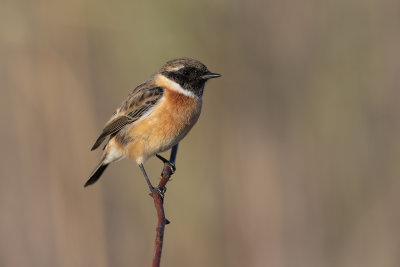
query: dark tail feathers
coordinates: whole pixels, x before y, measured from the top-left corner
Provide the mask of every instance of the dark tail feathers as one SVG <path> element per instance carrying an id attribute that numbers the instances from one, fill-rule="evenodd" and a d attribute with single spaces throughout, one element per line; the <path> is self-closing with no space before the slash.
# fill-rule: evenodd
<path id="1" fill-rule="evenodd" d="M 99 164 L 95 170 L 92 173 L 90 177 L 86 183 L 85 183 L 84 187 L 86 187 L 95 183 L 101 176 L 106 168 L 107 168 L 108 164 Z"/>

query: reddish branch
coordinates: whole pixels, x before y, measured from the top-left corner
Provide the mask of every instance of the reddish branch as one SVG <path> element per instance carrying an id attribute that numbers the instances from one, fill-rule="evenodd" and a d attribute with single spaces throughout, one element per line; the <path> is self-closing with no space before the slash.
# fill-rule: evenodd
<path id="1" fill-rule="evenodd" d="M 160 262 L 162 251 L 164 232 L 165 225 L 169 223 L 169 222 L 165 217 L 164 209 L 163 205 L 164 195 L 166 189 L 166 185 L 170 178 L 173 172 L 172 167 L 168 164 L 164 164 L 162 173 L 162 177 L 159 183 L 158 187 L 159 191 L 155 189 L 150 195 L 153 197 L 157 213 L 158 221 L 156 229 L 156 234 L 154 254 L 155 253 L 153 260 L 152 267 L 160 267 Z M 172 148 L 169 162 L 174 165 L 176 157 L 178 145 L 176 145 Z"/>

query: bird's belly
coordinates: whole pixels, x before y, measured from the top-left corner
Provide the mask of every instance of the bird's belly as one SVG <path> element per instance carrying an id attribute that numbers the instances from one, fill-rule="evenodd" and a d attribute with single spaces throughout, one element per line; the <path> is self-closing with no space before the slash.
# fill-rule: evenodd
<path id="1" fill-rule="evenodd" d="M 132 141 L 126 146 L 128 156 L 134 159 L 139 163 L 143 162 L 148 158 L 157 153 L 165 151 L 169 149 L 180 141 L 191 129 L 198 119 L 201 107 L 201 103 L 190 106 L 179 105 L 177 108 L 175 105 L 168 105 L 168 107 L 162 107 L 155 110 L 146 118 L 136 123 L 132 124 L 130 131 L 130 138 Z"/>

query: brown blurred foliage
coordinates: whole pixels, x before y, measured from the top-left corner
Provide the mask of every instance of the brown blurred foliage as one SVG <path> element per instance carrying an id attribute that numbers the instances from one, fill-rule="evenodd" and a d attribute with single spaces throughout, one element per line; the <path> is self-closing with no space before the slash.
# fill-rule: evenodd
<path id="1" fill-rule="evenodd" d="M 301 1 L 212 0 L 200 1 L 94 1 L 0 0 L 0 114 L 1 118 L 0 195 L 0 267 L 23 266 L 149 266 L 151 262 L 156 220 L 155 211 L 144 179 L 135 163 L 127 160 L 114 164 L 94 186 L 83 190 L 83 184 L 99 159 L 99 152 L 90 152 L 90 148 L 105 122 L 131 89 L 154 73 L 164 62 L 175 57 L 188 56 L 201 60 L 213 71 L 224 74 L 222 78 L 210 81 L 205 91 L 203 112 L 198 124 L 180 145 L 177 161 L 177 171 L 168 187 L 166 202 L 167 218 L 172 222 L 166 229 L 162 266 L 400 266 L 400 212 L 400 104 L 399 76 L 400 70 L 400 4 L 398 0 Z M 152 158 L 145 166 L 155 182 L 161 170 L 161 162 Z"/>

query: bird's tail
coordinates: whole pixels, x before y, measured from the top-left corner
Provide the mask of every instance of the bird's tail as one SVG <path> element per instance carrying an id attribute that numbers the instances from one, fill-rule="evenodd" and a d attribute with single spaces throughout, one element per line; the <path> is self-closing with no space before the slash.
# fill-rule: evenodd
<path id="1" fill-rule="evenodd" d="M 118 148 L 115 144 L 113 139 L 111 139 L 105 148 L 105 149 L 101 160 L 97 167 L 95 168 L 87 182 L 85 183 L 84 187 L 86 187 L 90 185 L 95 183 L 101 176 L 107 167 L 110 163 L 118 161 L 123 158 L 124 158 L 124 151 Z"/>
<path id="2" fill-rule="evenodd" d="M 85 183 L 84 187 L 86 187 L 93 184 L 100 178 L 104 171 L 107 167 L 110 164 L 103 163 L 103 161 L 100 162 L 100 163 L 95 169 L 90 176 L 90 177 L 86 183 Z"/>

